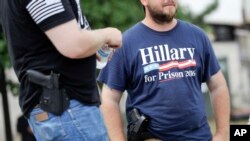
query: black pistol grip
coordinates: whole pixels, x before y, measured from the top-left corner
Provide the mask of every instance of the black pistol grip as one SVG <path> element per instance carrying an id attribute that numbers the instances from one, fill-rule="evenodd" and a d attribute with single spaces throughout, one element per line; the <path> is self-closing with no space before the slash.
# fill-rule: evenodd
<path id="1" fill-rule="evenodd" d="M 52 88 L 53 85 L 51 83 L 49 74 L 48 76 L 41 73 L 37 71 L 33 70 L 27 70 L 27 73 L 26 71 L 28 78 L 28 80 L 31 82 L 44 87 L 51 88 Z"/>

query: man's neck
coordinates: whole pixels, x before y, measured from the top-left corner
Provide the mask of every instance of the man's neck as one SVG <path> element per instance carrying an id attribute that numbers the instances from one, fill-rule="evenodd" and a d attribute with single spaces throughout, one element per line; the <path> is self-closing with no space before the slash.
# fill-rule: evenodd
<path id="1" fill-rule="evenodd" d="M 162 32 L 167 31 L 169 31 L 175 27 L 177 23 L 177 20 L 174 18 L 171 22 L 167 23 L 164 23 L 160 24 L 155 22 L 151 19 L 147 18 L 143 18 L 145 19 L 141 22 L 150 28 L 156 31 Z"/>

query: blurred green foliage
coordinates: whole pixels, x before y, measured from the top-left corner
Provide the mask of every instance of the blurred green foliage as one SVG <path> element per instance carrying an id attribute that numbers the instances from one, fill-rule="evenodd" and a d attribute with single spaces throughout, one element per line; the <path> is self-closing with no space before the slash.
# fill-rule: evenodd
<path id="1" fill-rule="evenodd" d="M 0 32 L 0 63 L 2 63 L 4 67 L 10 67 L 11 65 L 10 60 L 9 62 L 10 59 L 9 58 L 7 46 L 3 36 L 3 33 Z"/>
<path id="2" fill-rule="evenodd" d="M 0 33 L 0 63 L 1 63 L 0 67 L 9 68 L 11 67 L 10 59 L 8 53 L 7 45 L 4 39 L 3 33 L 1 31 Z M 19 85 L 15 83 L 8 79 L 7 78 L 6 82 L 8 89 L 10 89 L 11 90 L 13 95 L 18 95 L 19 90 L 18 86 Z"/>
<path id="3" fill-rule="evenodd" d="M 141 21 L 144 17 L 144 12 L 139 0 L 126 0 L 122 1 L 116 0 L 81 0 L 81 5 L 84 11 L 83 11 L 87 18 L 92 28 L 92 29 L 96 29 L 111 26 L 116 27 L 122 31 L 124 31 L 133 25 L 137 22 Z M 197 15 L 193 15 L 188 8 L 179 4 L 178 11 L 176 17 L 183 20 L 188 21 L 197 25 L 206 30 L 209 29 L 209 25 L 204 24 L 203 19 L 204 16 L 216 8 L 218 4 L 218 0 L 215 0 L 215 2 L 208 6 L 201 14 Z M 5 41 L 0 26 L 0 62 L 2 62 L 4 67 L 7 68 L 11 67 L 10 59 L 8 54 L 6 42 Z M 7 82 L 9 87 L 15 91 L 15 85 L 10 82 Z"/>
<path id="4" fill-rule="evenodd" d="M 91 27 L 95 29 L 109 26 L 113 26 L 118 28 L 123 31 L 125 30 L 137 22 L 138 22 L 144 18 L 144 14 L 142 6 L 139 0 L 128 0 L 124 1 L 112 0 L 81 0 L 82 8 L 83 8 L 87 18 L 90 23 Z M 210 5 L 202 12 L 198 15 L 195 15 L 190 12 L 189 8 L 184 6 L 184 5 L 179 4 L 179 6 L 176 17 L 183 20 L 193 23 L 206 30 L 209 27 L 203 21 L 203 17 L 208 14 L 216 8 L 217 8 L 218 4 L 218 0 L 214 0 L 214 1 L 215 2 Z"/>
<path id="5" fill-rule="evenodd" d="M 90 23 L 91 27 L 95 29 L 110 26 L 116 27 L 123 31 L 134 24 L 135 23 L 141 20 L 142 20 L 143 16 L 144 16 L 143 9 L 138 0 L 128 0 L 124 1 L 114 0 L 82 0 L 82 8 L 83 8 L 87 18 Z"/>

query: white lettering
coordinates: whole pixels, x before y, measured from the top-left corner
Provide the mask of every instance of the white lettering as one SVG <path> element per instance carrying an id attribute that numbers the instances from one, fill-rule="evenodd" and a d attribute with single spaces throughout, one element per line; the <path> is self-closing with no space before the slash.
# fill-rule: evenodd
<path id="1" fill-rule="evenodd" d="M 179 60 L 178 50 L 174 48 L 170 50 L 172 60 Z"/>
<path id="2" fill-rule="evenodd" d="M 239 130 L 241 129 L 236 129 L 235 134 L 234 132 L 234 136 L 242 136 L 248 132 L 246 131 L 248 130 L 244 129 Z"/>
<path id="3" fill-rule="evenodd" d="M 177 60 L 192 59 L 193 61 L 195 50 L 195 48 L 175 48 L 169 49 L 169 46 L 166 44 L 162 45 L 158 45 L 141 49 L 139 49 L 141 55 L 142 61 L 142 65 L 147 65 L 150 63 L 162 62 L 166 61 Z"/>
<path id="4" fill-rule="evenodd" d="M 152 76 L 146 75 L 144 77 L 145 79 L 145 83 L 155 81 L 156 79 L 156 75 Z"/>
<path id="5" fill-rule="evenodd" d="M 159 72 L 159 80 L 165 80 L 175 78 L 183 78 L 184 76 L 183 72 L 174 72 L 168 71 L 167 73 Z"/>
<path id="6" fill-rule="evenodd" d="M 186 48 L 180 48 L 180 59 L 185 59 L 184 52 L 188 51 L 187 50 Z"/>
<path id="7" fill-rule="evenodd" d="M 149 48 L 145 48 L 148 50 L 148 54 L 146 54 L 144 50 L 146 49 L 140 49 L 140 51 L 143 63 L 142 65 L 144 65 L 148 64 L 146 57 L 149 57 L 150 61 L 150 63 L 151 63 L 155 62 L 153 54 L 152 47 L 147 47 Z"/>
<path id="8" fill-rule="evenodd" d="M 190 56 L 193 61 L 194 53 L 195 48 L 187 48 Z"/>
<path id="9" fill-rule="evenodd" d="M 162 45 L 159 45 L 161 55 L 161 59 L 163 59 L 160 61 L 165 61 L 166 60 L 163 47 Z"/>
<path id="10" fill-rule="evenodd" d="M 239 129 L 236 129 L 235 134 L 234 132 L 234 136 L 238 136 L 236 135 L 241 136 L 240 131 L 239 133 Z"/>

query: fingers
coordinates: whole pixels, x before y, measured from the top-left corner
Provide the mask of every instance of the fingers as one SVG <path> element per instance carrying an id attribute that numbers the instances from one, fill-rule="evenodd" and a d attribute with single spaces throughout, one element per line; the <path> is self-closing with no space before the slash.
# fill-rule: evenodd
<path id="1" fill-rule="evenodd" d="M 108 58 L 108 61 L 110 61 L 115 51 L 115 49 L 112 49 L 112 50 Z"/>
<path id="2" fill-rule="evenodd" d="M 102 61 L 101 60 L 100 56 L 96 53 L 96 58 L 98 61 Z"/>
<path id="3" fill-rule="evenodd" d="M 121 31 L 115 28 L 109 28 L 109 38 L 108 43 L 107 43 L 109 47 L 114 48 L 120 48 L 122 45 L 122 35 Z"/>

